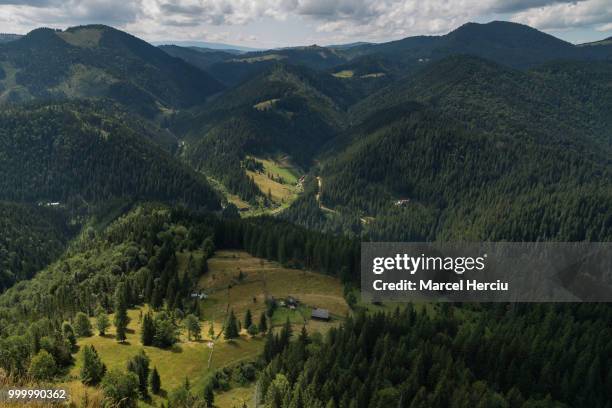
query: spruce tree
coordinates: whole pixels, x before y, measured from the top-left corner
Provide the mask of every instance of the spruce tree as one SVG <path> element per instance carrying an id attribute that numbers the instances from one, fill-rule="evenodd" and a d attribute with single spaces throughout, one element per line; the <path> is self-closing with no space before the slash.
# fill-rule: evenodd
<path id="1" fill-rule="evenodd" d="M 100 336 L 104 336 L 106 331 L 110 325 L 108 317 L 106 313 L 102 308 L 98 308 L 96 312 L 96 327 Z"/>
<path id="2" fill-rule="evenodd" d="M 127 300 L 125 297 L 125 282 L 120 282 L 115 291 L 115 315 L 114 322 L 116 329 L 116 338 L 118 341 L 123 343 L 126 339 L 126 333 L 127 327 L 129 320 L 127 313 Z"/>
<path id="3" fill-rule="evenodd" d="M 139 391 L 142 397 L 146 398 L 148 394 L 147 389 L 148 389 L 149 367 L 149 359 L 144 350 L 141 350 L 139 354 L 136 355 L 129 360 L 127 364 L 127 370 L 137 375 L 139 382 Z"/>
<path id="4" fill-rule="evenodd" d="M 74 330 L 75 334 L 79 337 L 88 337 L 92 335 L 92 330 L 91 323 L 88 316 L 84 313 L 80 312 L 76 314 Z"/>
<path id="5" fill-rule="evenodd" d="M 198 342 L 201 338 L 201 329 L 199 319 L 195 315 L 191 314 L 185 318 L 184 325 L 187 331 L 189 341 L 193 337 Z"/>
<path id="6" fill-rule="evenodd" d="M 69 322 L 64 322 L 62 326 L 62 334 L 64 338 L 65 339 L 69 342 L 73 350 L 75 349 L 77 342 L 77 340 L 72 327 Z M 34 349 L 37 353 L 38 349 L 39 348 L 35 347 L 34 348 Z"/>
<path id="7" fill-rule="evenodd" d="M 234 310 L 230 310 L 230 315 L 226 324 L 224 335 L 225 340 L 237 338 L 239 335 L 237 320 L 233 311 Z"/>
<path id="8" fill-rule="evenodd" d="M 206 386 L 204 390 L 204 398 L 206 403 L 206 407 L 209 408 L 213 408 L 214 406 L 214 396 L 213 385 L 209 382 Z"/>
<path id="9" fill-rule="evenodd" d="M 211 340 L 214 339 L 215 332 L 214 331 L 214 324 L 212 320 L 211 319 L 209 326 L 208 334 Z"/>
<path id="10" fill-rule="evenodd" d="M 95 348 L 91 345 L 85 345 L 81 353 L 82 363 L 80 374 L 80 378 L 84 385 L 97 385 L 102 379 L 106 371 L 106 367 L 102 362 Z"/>
<path id="11" fill-rule="evenodd" d="M 243 327 L 248 329 L 249 328 L 250 328 L 253 323 L 252 316 L 250 309 L 247 309 L 245 316 L 244 323 Z"/>
<path id="12" fill-rule="evenodd" d="M 150 312 L 147 312 L 143 317 L 141 328 L 141 341 L 144 346 L 150 346 L 153 344 L 155 335 L 155 326 L 153 318 Z"/>
<path id="13" fill-rule="evenodd" d="M 158 372 L 156 368 L 157 367 L 154 367 L 151 373 L 149 381 L 150 385 L 151 391 L 153 394 L 157 395 L 160 393 L 161 387 L 161 380 Z"/>
<path id="14" fill-rule="evenodd" d="M 260 320 L 258 326 L 260 333 L 265 333 L 268 331 L 266 313 L 264 312 L 262 312 L 260 318 Z"/>

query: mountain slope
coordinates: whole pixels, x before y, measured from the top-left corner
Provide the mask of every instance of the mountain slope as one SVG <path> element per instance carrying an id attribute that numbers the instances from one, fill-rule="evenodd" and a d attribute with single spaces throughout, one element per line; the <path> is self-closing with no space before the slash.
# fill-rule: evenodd
<path id="1" fill-rule="evenodd" d="M 562 143 L 579 144 L 590 144 L 594 142 L 607 149 L 612 146 L 612 133 L 606 124 L 612 112 L 612 105 L 606 96 L 612 74 L 612 64 L 605 62 L 598 63 L 576 62 L 572 64 L 549 63 L 545 68 L 531 72 L 515 70 L 475 57 L 459 56 L 448 58 L 432 63 L 409 78 L 399 81 L 363 100 L 352 108 L 352 115 L 355 121 L 368 117 L 377 110 L 382 110 L 407 101 L 420 101 L 463 122 L 469 128 L 476 128 L 494 134 L 518 134 L 550 141 L 554 139 Z M 571 83 L 576 84 L 571 88 L 567 85 Z"/>
<path id="2" fill-rule="evenodd" d="M 223 83 L 229 85 L 236 85 L 261 73 L 280 62 L 289 65 L 297 65 L 319 71 L 326 70 L 346 62 L 346 58 L 339 53 L 336 49 L 315 46 L 289 48 L 247 53 L 239 56 L 233 59 L 211 65 L 207 70 L 211 75 Z"/>
<path id="3" fill-rule="evenodd" d="M 163 45 L 158 47 L 168 54 L 174 57 L 179 58 L 200 69 L 205 70 L 214 64 L 236 58 L 236 54 L 220 50 L 213 50 L 191 47 L 182 47 L 174 45 Z"/>
<path id="4" fill-rule="evenodd" d="M 609 212 L 612 202 L 612 168 L 598 154 L 555 142 L 547 143 L 518 134 L 491 134 L 473 129 L 466 132 L 464 125 L 446 116 L 414 103 L 394 107 L 369 119 L 363 127 L 355 130 L 353 142 L 323 162 L 321 168 L 322 188 L 319 192 L 323 205 L 340 211 L 357 213 L 362 217 L 373 216 L 375 220 L 366 225 L 366 230 L 374 239 L 427 240 L 435 239 L 468 240 L 510 240 L 531 241 L 544 239 L 605 241 L 612 236 L 612 216 Z"/>
<path id="5" fill-rule="evenodd" d="M 285 154 L 302 167 L 309 167 L 314 156 L 325 143 L 332 139 L 343 125 L 345 109 L 356 99 L 351 90 L 345 87 L 342 81 L 327 75 L 322 76 L 306 68 L 278 64 L 263 73 L 226 93 L 208 104 L 193 116 L 185 115 L 178 119 L 174 129 L 184 136 L 186 142 L 183 152 L 188 161 L 197 168 L 223 180 L 232 191 L 247 199 L 252 199 L 257 192 L 252 190 L 252 184 L 245 178 L 241 163 L 247 154 L 264 155 Z"/>
<path id="6" fill-rule="evenodd" d="M 66 216 L 61 209 L 19 204 L 0 201 L 0 249 L 0 293 L 19 281 L 31 278 L 38 271 L 44 267 L 61 253 L 71 235 Z"/>
<path id="7" fill-rule="evenodd" d="M 94 104 L 80 103 L 64 103 L 60 104 L 36 105 L 4 109 L 0 114 L 0 199 L 23 202 L 58 202 L 71 208 L 93 208 L 114 199 L 133 200 L 156 200 L 187 205 L 191 207 L 214 209 L 218 208 L 218 199 L 204 180 L 139 134 L 139 127 L 132 128 L 130 122 L 100 112 Z"/>
<path id="8" fill-rule="evenodd" d="M 355 124 L 330 143 L 320 159 L 319 175 L 322 181 L 318 194 L 319 206 L 336 212 L 318 213 L 310 208 L 317 203 L 306 198 L 293 206 L 310 215 L 310 222 L 292 212 L 290 218 L 306 224 L 331 226 L 338 221 L 357 233 L 366 232 L 376 239 L 422 240 L 431 239 L 513 240 L 564 239 L 568 240 L 601 239 L 609 236 L 611 219 L 607 210 L 611 204 L 610 161 L 612 134 L 609 126 L 612 109 L 609 95 L 612 67 L 608 62 L 549 63 L 536 70 L 526 72 L 512 69 L 476 57 L 456 56 L 433 62 L 410 77 L 400 80 L 351 107 L 351 122 Z"/>
<path id="9" fill-rule="evenodd" d="M 70 28 L 65 31 L 57 31 L 49 29 L 37 29 L 20 39 L 0 46 L 0 65 L 6 74 L 1 84 L 0 101 L 18 101 L 34 99 L 79 98 L 110 98 L 148 116 L 152 116 L 164 109 L 182 108 L 205 102 L 206 98 L 222 89 L 220 84 L 202 71 L 129 34 L 104 26 L 95 25 Z"/>
<path id="10" fill-rule="evenodd" d="M 344 52 L 347 57 L 352 58 L 367 55 L 380 55 L 400 61 L 409 68 L 417 66 L 430 60 L 436 60 L 454 55 L 467 54 L 491 60 L 501 64 L 516 68 L 529 68 L 552 60 L 569 59 L 603 59 L 610 58 L 612 54 L 604 49 L 598 50 L 593 49 L 587 50 L 583 47 L 578 47 L 525 25 L 500 21 L 494 21 L 486 24 L 468 23 L 445 35 L 439 36 L 425 36 L 409 37 L 401 40 L 381 44 L 352 47 Z"/>

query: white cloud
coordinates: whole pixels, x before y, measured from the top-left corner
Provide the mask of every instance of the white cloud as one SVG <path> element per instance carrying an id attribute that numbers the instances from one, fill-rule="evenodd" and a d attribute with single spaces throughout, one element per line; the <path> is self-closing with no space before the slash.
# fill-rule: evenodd
<path id="1" fill-rule="evenodd" d="M 255 36 L 260 40 L 285 45 L 291 35 L 279 36 L 279 30 L 271 28 L 266 39 L 266 27 L 262 28 L 262 21 L 289 21 L 310 32 L 306 34 L 309 40 L 326 42 L 363 40 L 380 41 L 411 35 L 445 33 L 469 21 L 489 20 L 493 18 L 510 19 L 542 29 L 561 29 L 571 27 L 586 27 L 607 31 L 612 20 L 612 0 L 341 0 L 65 0 L 0 0 L 0 31 L 14 31 L 23 32 L 41 25 L 59 27 L 97 22 L 116 26 L 151 40 L 166 39 L 188 39 L 218 36 L 235 41 L 256 42 Z M 251 27 L 258 24 L 258 29 L 250 33 L 235 27 Z M 283 28 L 291 31 L 295 27 Z"/>
<path id="2" fill-rule="evenodd" d="M 513 18 L 513 21 L 524 23 L 540 29 L 562 29 L 592 27 L 597 28 L 610 28 L 610 23 L 612 20 L 612 1 L 608 0 L 588 0 L 572 3 L 556 4 L 545 7 L 518 12 Z"/>

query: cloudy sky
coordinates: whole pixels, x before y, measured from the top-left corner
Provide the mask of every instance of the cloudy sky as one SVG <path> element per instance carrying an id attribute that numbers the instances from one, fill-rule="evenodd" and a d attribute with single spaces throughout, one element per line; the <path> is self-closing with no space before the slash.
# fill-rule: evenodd
<path id="1" fill-rule="evenodd" d="M 469 21 L 484 22 L 495 20 L 508 20 L 527 24 L 571 42 L 586 42 L 612 36 L 612 0 L 338 0 L 16 0 L 0 0 L 0 32 L 25 33 L 33 28 L 41 26 L 60 28 L 81 24 L 102 23 L 120 28 L 149 41 L 181 40 L 218 42 L 264 48 L 298 45 L 317 44 L 323 45 L 361 41 L 381 42 L 421 34 L 443 34 Z"/>

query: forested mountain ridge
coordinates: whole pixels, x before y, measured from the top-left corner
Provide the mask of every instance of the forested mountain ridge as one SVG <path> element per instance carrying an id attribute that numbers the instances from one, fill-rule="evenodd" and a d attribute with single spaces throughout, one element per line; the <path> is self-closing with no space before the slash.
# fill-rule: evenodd
<path id="1" fill-rule="evenodd" d="M 0 263 L 0 293 L 14 284 L 15 282 L 31 278 L 40 270 L 62 253 L 67 242 L 71 236 L 72 230 L 68 225 L 68 218 L 62 209 L 50 208 L 48 207 L 13 203 L 0 201 Z"/>
<path id="2" fill-rule="evenodd" d="M 110 27 L 98 25 L 69 28 L 63 32 L 44 28 L 35 30 L 15 41 L 0 45 L 0 64 L 5 75 L 1 83 L 0 100 L 4 102 L 25 101 L 33 99 L 72 98 L 109 98 L 121 103 L 135 111 L 151 118 L 163 110 L 188 107 L 205 101 L 207 97 L 222 90 L 223 86 L 204 72 L 180 59 L 171 57 L 161 50 L 135 37 Z"/>
<path id="3" fill-rule="evenodd" d="M 290 65 L 298 65 L 319 71 L 323 71 L 329 69 L 345 62 L 346 60 L 340 53 L 333 49 L 314 45 L 305 47 L 297 47 L 264 51 L 249 52 L 233 58 L 210 65 L 207 70 L 211 75 L 223 83 L 230 85 L 235 85 L 245 81 L 266 70 L 280 62 Z"/>
<path id="4" fill-rule="evenodd" d="M 489 24 L 469 24 L 441 37 L 416 37 L 385 44 L 360 44 L 344 47 L 301 47 L 236 55 L 170 47 L 155 48 L 124 33 L 102 26 L 77 27 L 63 31 L 41 29 L 0 48 L 0 212 L 0 384 L 31 380 L 72 387 L 75 404 L 102 406 L 111 400 L 123 406 L 227 407 L 255 400 L 269 408 L 385 408 L 466 407 L 532 408 L 582 406 L 609 408 L 612 395 L 610 308 L 605 304 L 547 305 L 411 305 L 393 312 L 388 304 L 369 304 L 357 298 L 362 241 L 612 241 L 612 92 L 612 67 L 605 43 L 578 47 L 524 26 L 497 22 Z M 272 190 L 261 191 L 256 176 L 272 182 L 296 162 L 291 200 L 272 202 Z M 295 295 L 298 277 L 305 290 L 296 311 L 280 305 Z M 332 322 L 310 322 L 312 309 L 330 307 Z M 257 208 L 251 213 L 228 203 L 237 196 Z M 230 388 L 238 383 L 242 399 L 229 402 Z M 225 198 L 216 193 L 206 179 L 222 190 Z M 234 367 L 249 366 L 249 377 Z M 202 322 L 210 326 L 204 342 Z M 159 364 L 149 376 L 149 361 Z M 321 285 L 334 287 L 331 296 Z"/>
<path id="5" fill-rule="evenodd" d="M 357 122 L 368 118 L 372 113 L 411 101 L 421 102 L 464 123 L 470 129 L 479 129 L 495 135 L 507 134 L 522 135 L 521 137 L 540 138 L 548 143 L 591 144 L 596 141 L 606 148 L 612 147 L 612 133 L 607 123 L 612 115 L 612 106 L 607 89 L 612 81 L 612 62 L 563 62 L 549 63 L 531 71 L 518 71 L 477 57 L 465 56 L 454 56 L 432 63 L 408 78 L 399 80 L 359 102 L 351 108 L 353 121 Z"/>
<path id="6" fill-rule="evenodd" d="M 610 165 L 594 151 L 551 143 L 547 144 L 511 133 L 492 135 L 475 130 L 466 131 L 461 123 L 422 106 L 414 105 L 392 109 L 392 113 L 381 112 L 382 119 L 370 118 L 362 131 L 354 134 L 354 142 L 322 162 L 320 174 L 323 180 L 319 198 L 326 206 L 348 212 L 355 211 L 362 217 L 371 216 L 376 219 L 364 227 L 377 239 L 420 240 L 444 239 L 458 240 L 514 240 L 527 241 L 547 239 L 604 241 L 610 238 L 612 218 L 608 210 L 612 204 L 612 187 L 609 182 L 611 175 Z M 398 206 L 395 202 L 401 199 L 408 201 Z"/>
<path id="7" fill-rule="evenodd" d="M 0 114 L 0 199 L 22 202 L 58 202 L 71 208 L 86 208 L 91 209 L 112 199 L 165 201 L 200 208 L 217 209 L 219 204 L 218 198 L 203 178 L 181 163 L 146 138 L 137 122 L 127 122 L 116 116 L 108 116 L 94 104 L 65 102 L 4 109 Z"/>
<path id="8" fill-rule="evenodd" d="M 438 60 L 452 55 L 467 54 L 485 58 L 507 66 L 523 69 L 536 66 L 549 61 L 569 59 L 590 60 L 603 60 L 612 58 L 612 50 L 602 47 L 595 47 L 589 50 L 564 41 L 525 25 L 502 21 L 494 21 L 486 24 L 468 23 L 443 36 L 418 36 L 381 44 L 369 44 L 350 48 L 345 51 L 346 58 L 355 58 L 366 55 L 377 55 L 394 58 L 410 66 L 420 63 Z"/>
<path id="9" fill-rule="evenodd" d="M 308 68 L 292 66 L 278 63 L 252 79 L 226 92 L 201 108 L 177 116 L 173 128 L 186 141 L 181 153 L 193 166 L 217 177 L 233 192 L 248 200 L 258 194 L 244 174 L 240 164 L 247 154 L 263 155 L 280 153 L 287 154 L 297 163 L 306 168 L 311 164 L 314 157 L 326 143 L 332 139 L 344 125 L 346 108 L 357 99 L 356 93 L 339 80 L 330 76 L 322 76 Z"/>

